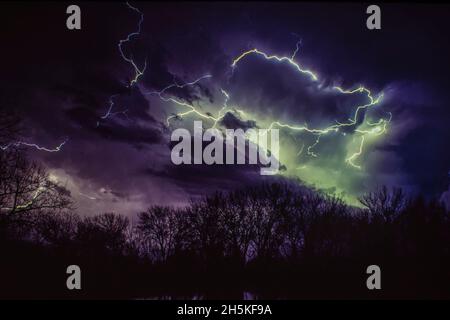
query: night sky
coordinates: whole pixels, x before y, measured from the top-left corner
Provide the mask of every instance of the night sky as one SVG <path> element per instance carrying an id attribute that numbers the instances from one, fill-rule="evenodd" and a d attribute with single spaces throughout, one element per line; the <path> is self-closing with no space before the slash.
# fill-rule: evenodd
<path id="1" fill-rule="evenodd" d="M 16 110 L 23 120 L 24 132 L 19 140 L 52 149 L 67 141 L 58 152 L 48 152 L 27 146 L 28 156 L 41 162 L 49 169 L 50 177 L 70 190 L 80 213 L 89 214 L 108 212 L 135 214 L 152 204 L 182 205 L 191 199 L 216 190 L 227 190 L 273 180 L 301 180 L 306 184 L 341 196 L 352 205 L 359 195 L 380 185 L 399 186 L 410 192 L 444 200 L 449 204 L 450 134 L 448 123 L 450 116 L 450 43 L 450 6 L 417 4 L 381 4 L 383 29 L 370 31 L 366 27 L 366 5 L 358 4 L 240 2 L 220 3 L 164 3 L 130 2 L 131 7 L 120 2 L 77 3 L 82 11 L 82 30 L 69 31 L 66 27 L 66 8 L 70 3 L 29 4 L 20 2 L 0 4 L 0 36 L 2 43 L 0 66 L 0 107 Z M 382 94 L 380 102 L 362 111 L 351 127 L 319 137 L 307 132 L 280 128 L 282 172 L 276 177 L 262 177 L 257 168 L 250 166 L 173 165 L 170 160 L 170 134 L 175 127 L 192 128 L 199 115 L 194 113 L 179 116 L 190 109 L 172 100 L 194 106 L 201 114 L 217 116 L 226 103 L 226 108 L 217 124 L 219 128 L 266 128 L 273 122 L 312 128 L 323 128 L 350 121 L 357 106 L 367 104 L 367 94 L 344 94 L 334 89 L 336 85 L 349 91 L 363 86 L 376 98 Z M 271 56 L 291 58 L 297 47 L 293 61 L 318 76 L 317 82 L 287 62 L 266 59 L 260 54 L 247 54 L 232 68 L 233 61 L 243 53 L 255 48 Z M 140 15 L 132 6 L 144 15 L 140 32 L 121 44 L 124 56 L 132 60 L 143 74 L 130 86 L 136 75 L 134 66 L 121 55 L 118 44 L 138 29 Z M 367 134 L 360 155 L 354 157 L 353 165 L 345 160 L 360 149 L 362 132 L 375 128 L 378 122 L 382 134 Z M 214 125 L 203 118 L 205 127 Z"/>

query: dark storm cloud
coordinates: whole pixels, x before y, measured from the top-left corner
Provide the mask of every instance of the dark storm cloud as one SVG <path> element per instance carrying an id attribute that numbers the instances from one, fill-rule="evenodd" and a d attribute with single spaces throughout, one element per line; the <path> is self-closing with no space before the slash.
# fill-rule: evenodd
<path id="1" fill-rule="evenodd" d="M 217 191 L 229 191 L 235 189 L 238 184 L 240 188 L 258 185 L 265 182 L 288 181 L 285 178 L 276 176 L 260 176 L 260 165 L 203 165 L 177 165 L 169 164 L 160 169 L 148 168 L 144 169 L 145 174 L 171 181 L 182 189 L 187 191 L 189 195 L 197 197 L 207 195 Z M 284 170 L 282 164 L 279 170 Z"/>
<path id="2" fill-rule="evenodd" d="M 151 144 L 158 143 L 162 142 L 161 136 L 161 132 L 159 130 L 151 128 L 149 129 L 136 126 L 131 126 L 115 122 L 113 125 L 108 124 L 100 126 L 97 131 L 101 136 L 105 138 L 124 142 L 129 143 L 140 143 Z"/>
<path id="3" fill-rule="evenodd" d="M 171 181 L 177 186 L 186 191 L 189 195 L 196 196 L 200 196 L 210 194 L 216 191 L 225 191 L 234 189 L 238 184 L 240 187 L 249 186 L 253 186 L 264 182 L 285 181 L 285 178 L 276 176 L 262 176 L 261 173 L 262 164 L 249 164 L 248 156 L 248 152 L 251 143 L 246 139 L 245 146 L 245 164 L 226 164 L 226 157 L 227 147 L 224 140 L 222 145 L 223 155 L 222 162 L 225 164 L 215 164 L 211 165 L 201 164 L 186 164 L 176 165 L 170 162 L 158 167 L 153 164 L 143 170 L 143 173 L 152 177 L 162 178 L 167 181 Z M 240 129 L 255 128 L 256 124 L 252 121 L 250 126 L 245 122 L 241 121 L 234 116 L 230 114 L 230 116 L 223 119 L 235 119 L 236 122 L 227 123 L 230 125 Z M 178 142 L 171 141 L 169 145 L 170 151 Z M 279 168 L 281 172 L 287 170 L 284 165 L 280 163 Z M 236 158 L 239 151 L 235 144 L 234 151 L 234 157 Z M 191 140 L 191 151 L 194 151 L 194 137 Z M 202 141 L 203 149 L 209 142 Z M 191 154 L 191 160 L 195 156 Z"/>
<path id="4" fill-rule="evenodd" d="M 198 196 L 208 194 L 217 190 L 230 190 L 236 187 L 237 182 L 242 186 L 254 184 L 259 178 L 259 167 L 247 165 L 243 166 L 206 165 L 174 165 L 170 164 L 159 170 L 148 168 L 144 172 L 151 176 L 155 176 L 173 181 L 178 186 L 185 190 L 191 195 Z"/>
<path id="5" fill-rule="evenodd" d="M 381 173 L 400 172 L 408 176 L 408 185 L 417 191 L 427 196 L 438 194 L 447 188 L 449 182 L 448 173 L 450 166 L 450 153 L 447 144 L 450 139 L 450 132 L 448 128 L 449 111 L 445 95 L 429 85 L 418 82 L 403 81 L 391 84 L 387 91 L 388 96 L 385 107 L 390 109 L 395 116 L 392 126 L 393 135 L 388 141 L 377 146 L 377 150 L 394 155 L 397 159 L 397 165 L 379 165 L 375 172 Z M 393 179 L 392 184 L 399 183 Z"/>
<path id="6" fill-rule="evenodd" d="M 228 111 L 220 121 L 221 126 L 222 125 L 228 129 L 241 129 L 246 130 L 252 128 L 256 128 L 256 121 L 252 120 L 244 120 L 240 119 L 234 114 Z"/>

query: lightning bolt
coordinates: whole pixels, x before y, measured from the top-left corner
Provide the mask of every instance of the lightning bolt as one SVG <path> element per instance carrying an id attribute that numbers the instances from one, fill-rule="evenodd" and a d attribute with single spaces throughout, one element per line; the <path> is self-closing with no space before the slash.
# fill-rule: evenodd
<path id="1" fill-rule="evenodd" d="M 144 15 L 138 8 L 133 6 L 128 2 L 126 2 L 127 7 L 132 10 L 139 14 L 140 17 L 138 23 L 137 30 L 127 35 L 127 37 L 121 40 L 119 40 L 118 47 L 119 52 L 123 60 L 128 63 L 133 67 L 134 77 L 127 86 L 129 88 L 136 84 L 141 76 L 145 73 L 147 66 L 147 59 L 145 59 L 144 66 L 140 69 L 137 64 L 133 59 L 133 55 L 127 56 L 123 49 L 123 45 L 131 41 L 135 37 L 141 34 L 142 25 L 144 21 Z M 109 105 L 108 109 L 104 115 L 100 117 L 100 120 L 96 124 L 97 128 L 100 125 L 101 121 L 118 114 L 122 114 L 126 115 L 127 110 L 113 112 L 114 104 L 115 106 L 114 100 L 117 96 L 117 93 L 109 97 Z"/>
<path id="2" fill-rule="evenodd" d="M 359 145 L 359 150 L 346 159 L 346 162 L 355 168 L 360 169 L 361 169 L 361 167 L 360 165 L 356 165 L 353 161 L 359 156 L 362 154 L 363 147 L 364 145 L 365 137 L 363 134 L 361 137 L 360 147 Z"/>
<path id="3" fill-rule="evenodd" d="M 181 118 L 191 114 L 195 114 L 202 118 L 214 121 L 215 124 L 219 119 L 208 113 L 204 113 L 196 109 L 196 107 L 189 103 L 173 97 L 169 97 L 165 96 L 166 92 L 173 88 L 177 88 L 181 89 L 187 87 L 197 85 L 201 81 L 205 79 L 212 78 L 211 74 L 206 74 L 190 82 L 179 84 L 175 82 L 165 87 L 159 91 L 151 91 L 144 93 L 147 95 L 155 95 L 159 97 L 162 101 L 167 102 L 171 102 L 179 106 L 189 109 L 185 112 L 177 113 L 169 116 L 166 120 L 167 126 L 170 126 L 170 120 L 176 118 Z M 222 90 L 223 93 L 226 94 L 226 92 Z"/>
<path id="4" fill-rule="evenodd" d="M 101 120 L 105 120 L 110 117 L 120 114 L 122 114 L 126 116 L 128 119 L 127 111 L 128 113 L 128 109 L 127 109 L 120 111 L 116 111 L 114 112 L 112 111 L 114 107 L 114 98 L 118 95 L 114 95 L 110 97 L 109 103 L 109 107 L 106 113 L 102 116 L 101 115 L 99 122 L 98 120 L 96 126 L 99 127 Z"/>
<path id="5" fill-rule="evenodd" d="M 289 59 L 293 60 L 297 54 L 299 50 L 299 47 L 301 43 L 301 41 L 298 41 L 296 44 L 296 48 L 291 56 L 291 58 Z"/>
<path id="6" fill-rule="evenodd" d="M 341 122 L 335 121 L 336 123 L 324 128 L 310 128 L 307 124 L 303 125 L 299 125 L 284 123 L 280 121 L 273 121 L 269 126 L 268 131 L 275 127 L 297 131 L 303 131 L 317 136 L 314 143 L 307 147 L 307 155 L 314 157 L 319 156 L 311 150 L 320 143 L 320 138 L 324 135 L 332 133 L 340 133 L 345 136 L 346 134 L 342 129 L 345 127 L 357 126 L 359 116 L 362 111 L 378 104 L 384 96 L 382 92 L 375 97 L 371 90 L 363 86 L 353 89 L 345 89 L 339 86 L 335 86 L 331 88 L 344 95 L 363 94 L 367 97 L 367 103 L 355 107 L 354 115 L 349 118 L 347 122 Z M 232 73 L 243 60 L 250 55 L 258 55 L 271 62 L 285 63 L 291 66 L 298 72 L 309 77 L 314 82 L 319 81 L 319 76 L 314 72 L 302 66 L 294 60 L 299 49 L 300 42 L 299 40 L 293 53 L 290 57 L 269 54 L 256 48 L 246 51 L 242 53 L 232 60 Z M 187 111 L 178 113 L 174 115 L 169 116 L 166 121 L 169 127 L 171 119 L 178 118 L 193 114 L 205 119 L 211 120 L 214 123 L 212 127 L 216 127 L 217 123 L 224 117 L 225 111 L 229 108 L 227 104 L 231 95 L 222 89 L 220 90 L 225 97 L 225 101 L 223 106 L 215 117 L 210 112 L 203 112 L 191 104 L 172 97 L 168 98 L 161 95 L 175 85 L 171 85 L 159 92 L 159 96 L 163 101 L 170 102 L 188 109 Z M 357 169 L 362 168 L 354 162 L 362 153 L 364 146 L 366 135 L 378 136 L 385 133 L 387 125 L 391 120 L 392 114 L 389 119 L 381 119 L 376 123 L 363 122 L 360 126 L 366 124 L 373 127 L 369 130 L 364 130 L 357 128 L 353 131 L 361 136 L 360 144 L 358 150 L 345 159 L 345 162 Z M 240 110 L 234 110 L 241 114 L 245 115 L 244 111 Z"/>
<path id="7" fill-rule="evenodd" d="M 296 51 L 298 51 L 298 44 L 296 50 L 294 53 L 291 57 L 286 57 L 284 56 L 280 57 L 276 55 L 269 55 L 264 52 L 261 51 L 256 48 L 251 50 L 249 50 L 243 53 L 233 60 L 231 67 L 234 69 L 240 61 L 246 57 L 247 56 L 252 54 L 256 54 L 262 56 L 267 60 L 274 60 L 280 62 L 287 62 L 291 65 L 301 73 L 306 74 L 314 81 L 318 81 L 318 76 L 313 72 L 309 70 L 302 68 L 299 64 L 294 61 L 292 57 L 295 57 Z"/>
<path id="8" fill-rule="evenodd" d="M 46 188 L 44 185 L 45 182 L 41 182 L 39 186 L 34 193 L 30 200 L 23 204 L 15 206 L 15 208 L 13 207 L 4 207 L 0 208 L 0 210 L 18 210 L 16 211 L 24 210 L 31 206 L 36 200 L 46 189 Z"/>
<path id="9" fill-rule="evenodd" d="M 146 59 L 142 70 L 138 67 L 132 56 L 128 57 L 125 54 L 122 47 L 124 44 L 131 41 L 133 37 L 140 35 L 141 31 L 142 24 L 144 20 L 144 16 L 142 12 L 137 8 L 129 4 L 129 2 L 126 2 L 126 5 L 132 10 L 136 12 L 141 16 L 138 23 L 138 27 L 137 31 L 130 33 L 126 38 L 119 41 L 118 48 L 121 55 L 124 60 L 130 64 L 131 64 L 134 70 L 135 74 L 134 78 L 130 82 L 128 86 L 130 87 L 137 82 L 139 78 L 143 75 L 146 69 L 147 65 L 147 61 Z"/>
<path id="10" fill-rule="evenodd" d="M 78 192 L 80 193 L 78 194 L 90 200 L 98 200 L 97 198 L 83 193 L 82 192 Z"/>
<path id="11" fill-rule="evenodd" d="M 158 95 L 162 100 L 166 99 L 164 97 L 164 93 L 169 90 L 173 88 L 177 88 L 182 89 L 189 86 L 193 86 L 199 83 L 202 79 L 212 78 L 212 75 L 207 74 L 203 76 L 202 76 L 194 81 L 185 83 L 180 85 L 175 82 L 167 86 L 161 90 L 159 91 L 153 91 L 145 93 L 147 95 Z"/>
<path id="12" fill-rule="evenodd" d="M 59 152 L 64 145 L 65 145 L 68 140 L 69 139 L 64 140 L 64 141 L 54 148 L 51 148 L 43 147 L 37 144 L 20 141 L 15 142 L 2 146 L 0 146 L 0 148 L 4 151 L 12 147 L 14 147 L 25 146 L 34 148 L 40 151 L 44 151 L 52 153 L 55 152 Z"/>

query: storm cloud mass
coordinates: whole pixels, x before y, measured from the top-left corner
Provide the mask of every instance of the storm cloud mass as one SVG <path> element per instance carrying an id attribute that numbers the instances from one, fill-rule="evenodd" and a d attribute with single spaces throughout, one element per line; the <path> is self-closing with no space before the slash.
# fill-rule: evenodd
<path id="1" fill-rule="evenodd" d="M 82 3 L 82 30 L 68 31 L 65 26 L 67 4 L 2 4 L 1 16 L 0 107 L 13 109 L 20 114 L 24 128 L 22 140 L 52 148 L 67 140 L 59 152 L 46 152 L 30 148 L 28 152 L 31 157 L 44 163 L 54 178 L 68 188 L 75 199 L 80 213 L 89 214 L 112 211 L 132 215 L 152 204 L 184 205 L 189 200 L 215 190 L 227 190 L 272 179 L 291 179 L 342 196 L 350 203 L 355 203 L 359 194 L 379 185 L 400 186 L 411 192 L 448 201 L 450 158 L 448 120 L 450 115 L 449 102 L 450 47 L 448 43 L 450 10 L 447 6 L 405 5 L 382 5 L 382 30 L 370 31 L 365 27 L 365 6 L 356 4 L 260 3 L 129 3 L 144 15 L 140 32 L 122 45 L 124 55 L 133 59 L 139 71 L 146 70 L 137 79 L 134 67 L 121 56 L 118 44 L 138 27 L 139 13 L 124 3 L 102 3 Z M 236 129 L 276 127 L 280 129 L 282 170 L 277 177 L 262 177 L 254 166 L 176 166 L 170 162 L 170 134 L 175 127 L 193 129 L 193 121 L 201 119 L 205 125 Z M 374 99 L 380 97 L 379 102 L 355 114 L 357 108 L 370 102 L 367 92 L 344 93 L 335 87 L 351 91 L 363 86 L 368 89 Z M 322 135 L 292 128 L 337 128 Z M 269 56 L 252 52 L 236 61 L 244 53 L 256 48 Z M 318 76 L 300 72 L 290 61 Z M 273 55 L 289 58 L 282 61 L 266 58 Z M 352 125 L 336 127 L 344 122 Z"/>

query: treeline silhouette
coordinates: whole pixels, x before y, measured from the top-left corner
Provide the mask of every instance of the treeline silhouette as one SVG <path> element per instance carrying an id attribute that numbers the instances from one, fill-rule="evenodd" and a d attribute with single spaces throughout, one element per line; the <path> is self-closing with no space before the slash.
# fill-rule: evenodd
<path id="1" fill-rule="evenodd" d="M 298 299 L 302 298 L 450 298 L 450 213 L 437 201 L 405 195 L 400 189 L 382 187 L 361 197 L 361 207 L 350 207 L 337 197 L 326 195 L 293 182 L 266 184 L 225 193 L 218 192 L 183 207 L 153 206 L 132 220 L 122 215 L 106 213 L 91 217 L 77 215 L 69 192 L 52 179 L 43 167 L 29 160 L 18 145 L 8 144 L 16 134 L 16 118 L 0 115 L 0 142 L 3 147 L 0 153 L 0 298 L 262 298 Z M 374 264 L 380 266 L 382 290 L 369 291 L 366 286 L 366 267 Z M 78 265 L 81 269 L 82 289 L 70 291 L 66 287 L 68 265 Z"/>
<path id="2" fill-rule="evenodd" d="M 0 248 L 2 253 L 0 293 L 2 297 L 40 297 L 121 298 L 170 297 L 242 298 L 243 292 L 251 292 L 255 298 L 450 298 L 449 255 L 450 225 L 448 212 L 437 202 L 427 202 L 421 198 L 408 199 L 397 189 L 390 191 L 384 187 L 362 198 L 365 209 L 350 207 L 337 198 L 324 195 L 307 189 L 286 184 L 265 184 L 258 187 L 227 193 L 217 193 L 182 208 L 155 206 L 140 214 L 134 225 L 124 216 L 108 213 L 92 217 L 81 217 L 70 211 L 45 211 L 1 216 L 0 230 Z M 366 267 L 372 264 L 380 265 L 382 272 L 382 290 L 377 293 L 366 289 Z M 82 291 L 72 292 L 65 287 L 67 265 L 78 264 L 82 271 Z"/>

